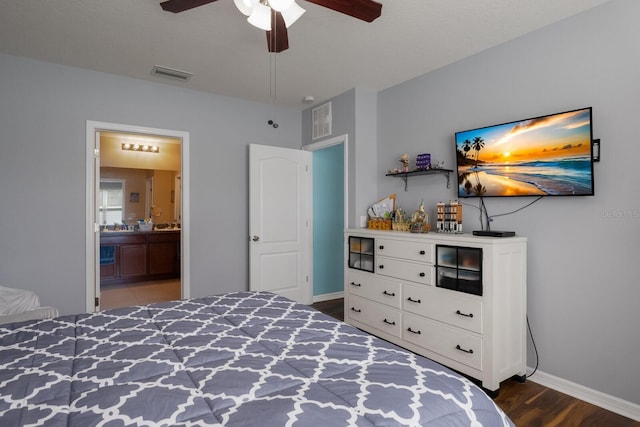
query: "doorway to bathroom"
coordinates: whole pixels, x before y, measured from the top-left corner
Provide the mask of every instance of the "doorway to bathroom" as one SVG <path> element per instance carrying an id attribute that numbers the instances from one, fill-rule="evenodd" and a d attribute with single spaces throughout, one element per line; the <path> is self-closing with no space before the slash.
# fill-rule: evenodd
<path id="1" fill-rule="evenodd" d="M 189 297 L 188 218 L 188 134 L 183 132 L 95 122 L 87 122 L 87 218 L 91 218 L 87 226 L 87 312 L 185 298 Z"/>

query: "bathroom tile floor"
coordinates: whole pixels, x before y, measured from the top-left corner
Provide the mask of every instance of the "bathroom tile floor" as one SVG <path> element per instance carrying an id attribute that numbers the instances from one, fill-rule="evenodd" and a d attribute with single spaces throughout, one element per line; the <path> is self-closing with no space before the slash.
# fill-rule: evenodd
<path id="1" fill-rule="evenodd" d="M 101 286 L 100 307 L 103 310 L 128 306 L 146 304 L 181 299 L 181 285 L 180 280 L 166 280 L 142 282 L 128 284 L 108 285 Z"/>

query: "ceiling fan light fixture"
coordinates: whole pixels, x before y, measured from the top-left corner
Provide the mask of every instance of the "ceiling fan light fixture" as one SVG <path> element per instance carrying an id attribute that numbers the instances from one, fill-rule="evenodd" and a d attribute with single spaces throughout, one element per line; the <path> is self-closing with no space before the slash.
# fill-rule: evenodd
<path id="1" fill-rule="evenodd" d="M 293 1 L 289 7 L 281 12 L 283 18 L 285 23 L 286 28 L 288 28 L 300 18 L 306 11 L 294 1 Z"/>
<path id="2" fill-rule="evenodd" d="M 282 12 L 292 6 L 292 4 L 296 1 L 294 0 L 269 0 L 269 6 L 273 9 L 279 12 Z"/>
<path id="3" fill-rule="evenodd" d="M 247 19 L 250 24 L 256 27 L 266 31 L 271 31 L 271 8 L 261 3 L 257 3 L 254 8 L 251 14 Z"/>
<path id="4" fill-rule="evenodd" d="M 250 16 L 253 10 L 258 3 L 258 0 L 234 0 L 234 3 L 238 10 L 242 13 L 247 16 Z"/>

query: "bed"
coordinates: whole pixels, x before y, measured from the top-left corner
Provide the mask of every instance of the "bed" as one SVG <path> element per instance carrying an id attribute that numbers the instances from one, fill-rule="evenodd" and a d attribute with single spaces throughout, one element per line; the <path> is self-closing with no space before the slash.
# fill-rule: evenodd
<path id="1" fill-rule="evenodd" d="M 238 292 L 227 294 L 10 324 L 0 326 L 0 425 L 86 426 L 103 425 L 188 426 L 209 425 L 278 427 L 287 426 L 514 426 L 507 417 L 482 390 L 465 378 L 430 360 L 399 348 L 306 306 L 271 293 L 259 292 Z"/>

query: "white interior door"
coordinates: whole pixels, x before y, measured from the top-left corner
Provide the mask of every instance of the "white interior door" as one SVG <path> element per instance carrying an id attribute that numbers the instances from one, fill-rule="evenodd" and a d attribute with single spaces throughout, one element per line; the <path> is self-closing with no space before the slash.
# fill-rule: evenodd
<path id="1" fill-rule="evenodd" d="M 304 304 L 311 304 L 313 299 L 312 268 L 312 175 L 311 166 L 312 154 L 306 151 L 250 144 L 249 180 L 250 184 L 249 195 L 250 225 L 249 229 L 250 261 L 250 289 L 256 291 L 270 291 Z"/>

